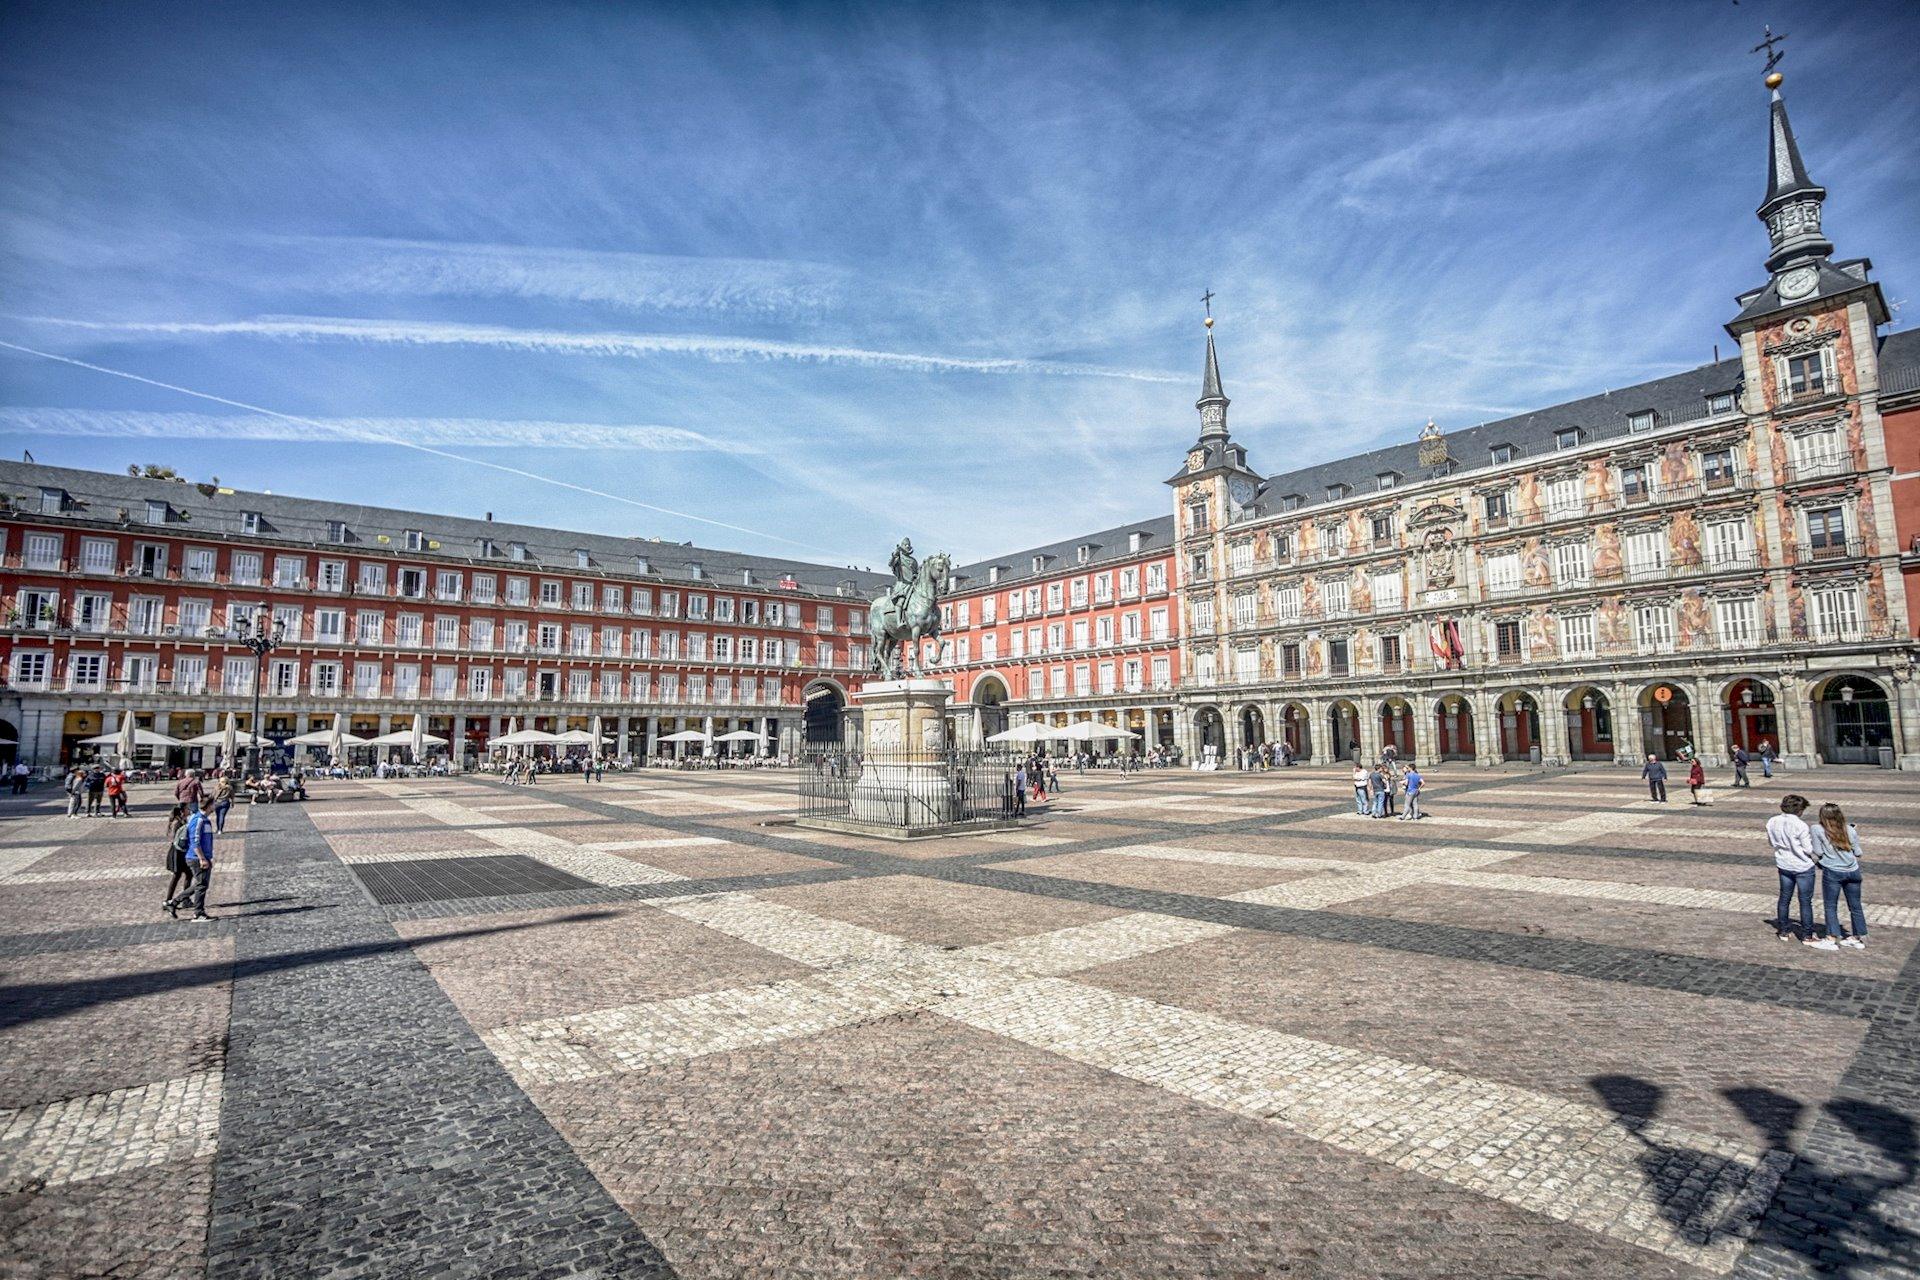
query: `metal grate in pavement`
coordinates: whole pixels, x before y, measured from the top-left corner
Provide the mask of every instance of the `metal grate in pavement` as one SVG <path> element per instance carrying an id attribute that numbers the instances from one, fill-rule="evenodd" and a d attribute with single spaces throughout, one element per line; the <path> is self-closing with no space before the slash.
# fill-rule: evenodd
<path id="1" fill-rule="evenodd" d="M 392 905 L 534 893 L 594 887 L 593 883 L 520 854 L 411 860 L 403 862 L 353 864 L 352 869 L 378 905 Z"/>

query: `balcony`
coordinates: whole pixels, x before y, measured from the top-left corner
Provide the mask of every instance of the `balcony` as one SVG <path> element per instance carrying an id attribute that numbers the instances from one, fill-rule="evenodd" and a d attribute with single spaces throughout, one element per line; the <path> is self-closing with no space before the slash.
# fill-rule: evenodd
<path id="1" fill-rule="evenodd" d="M 1803 483 L 1851 474 L 1855 469 L 1849 457 L 1839 453 L 1788 462 L 1784 470 L 1785 482 L 1791 484 Z"/>
<path id="2" fill-rule="evenodd" d="M 1824 563 L 1864 557 L 1865 551 L 1863 542 L 1857 539 L 1848 539 L 1843 541 L 1826 541 L 1818 544 L 1806 542 L 1796 544 L 1795 553 L 1796 564 Z"/>

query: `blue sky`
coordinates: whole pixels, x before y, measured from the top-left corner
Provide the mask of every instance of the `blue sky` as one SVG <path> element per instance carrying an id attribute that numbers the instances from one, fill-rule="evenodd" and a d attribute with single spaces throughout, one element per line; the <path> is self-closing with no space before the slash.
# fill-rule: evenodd
<path id="1" fill-rule="evenodd" d="M 674 539 L 842 563 L 879 563 L 899 532 L 971 559 L 1167 511 L 1164 479 L 1196 431 L 1201 290 L 1212 288 L 1234 432 L 1270 472 L 1412 437 L 1429 416 L 1455 428 L 1708 362 L 1736 292 L 1762 282 L 1765 96 L 1752 46 L 1763 21 L 1789 33 L 1786 95 L 1840 255 L 1870 257 L 1895 302 L 1920 295 L 1920 9 L 1911 4 L 1696 2 L 1654 5 L 754 6 L 533 5 L 7 6 L 0 37 L 0 339 L 153 380 L 145 384 L 0 348 L 0 452 L 78 467 L 160 462 L 227 484 Z"/>

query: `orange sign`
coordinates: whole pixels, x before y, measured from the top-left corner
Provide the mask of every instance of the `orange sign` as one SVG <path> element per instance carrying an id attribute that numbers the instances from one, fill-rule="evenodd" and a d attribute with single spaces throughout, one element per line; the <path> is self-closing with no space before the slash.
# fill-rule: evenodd
<path id="1" fill-rule="evenodd" d="M 1673 692 L 1668 686 L 1658 686 L 1654 692 L 1654 697 L 1657 702 L 1664 704 L 1670 702 L 1673 696 Z"/>

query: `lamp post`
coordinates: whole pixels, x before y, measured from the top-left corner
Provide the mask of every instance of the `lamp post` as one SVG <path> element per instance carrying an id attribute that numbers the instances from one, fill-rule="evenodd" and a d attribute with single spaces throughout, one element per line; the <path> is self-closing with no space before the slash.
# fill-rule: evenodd
<path id="1" fill-rule="evenodd" d="M 265 672 L 265 657 L 278 646 L 283 634 L 281 624 L 276 621 L 270 630 L 255 623 L 255 619 L 264 619 L 267 606 L 263 603 L 256 606 L 251 617 L 243 617 L 236 622 L 235 631 L 239 642 L 256 656 L 256 667 L 253 694 L 253 710 L 250 725 L 250 738 L 251 766 L 256 776 L 260 771 L 260 736 L 261 702 Z"/>

